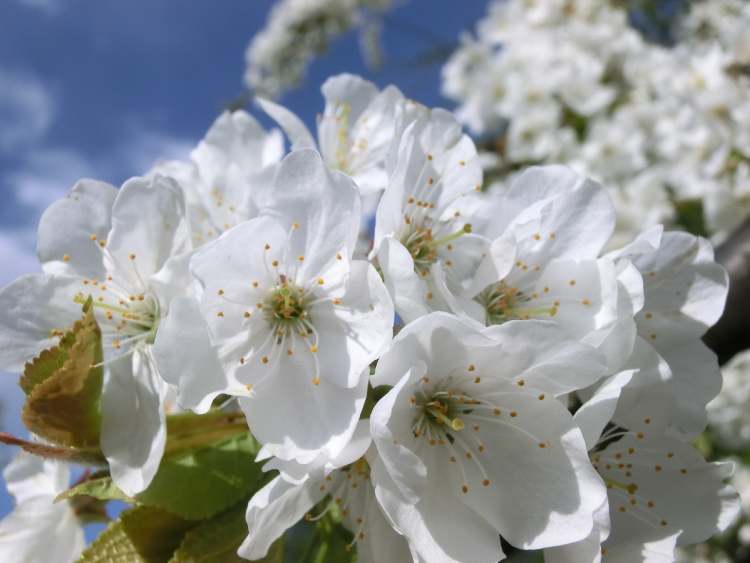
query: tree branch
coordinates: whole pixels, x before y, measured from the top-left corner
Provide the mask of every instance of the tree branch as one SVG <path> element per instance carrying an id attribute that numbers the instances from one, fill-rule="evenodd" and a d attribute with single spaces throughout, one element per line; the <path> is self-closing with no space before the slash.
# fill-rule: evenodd
<path id="1" fill-rule="evenodd" d="M 750 220 L 748 220 L 731 235 L 729 239 L 719 246 L 716 250 L 716 260 L 726 268 L 729 274 L 730 283 L 728 296 L 724 314 L 717 324 L 709 330 L 704 339 L 707 345 L 718 355 L 720 363 L 724 364 L 739 351 L 750 348 Z"/>

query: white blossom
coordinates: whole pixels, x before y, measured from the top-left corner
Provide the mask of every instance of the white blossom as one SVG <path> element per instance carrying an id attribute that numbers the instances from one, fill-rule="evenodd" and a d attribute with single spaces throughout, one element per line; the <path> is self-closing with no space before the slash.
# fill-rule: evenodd
<path id="1" fill-rule="evenodd" d="M 392 336 L 393 306 L 379 277 L 371 264 L 352 258 L 360 220 L 359 194 L 350 178 L 327 169 L 316 151 L 306 149 L 293 152 L 282 161 L 271 185 L 261 215 L 233 229 L 195 254 L 190 268 L 203 289 L 199 304 L 222 369 L 218 372 L 199 373 L 203 350 L 195 348 L 196 377 L 184 377 L 185 385 L 213 386 L 212 393 L 227 393 L 243 397 L 240 402 L 256 437 L 278 457 L 306 463 L 325 449 L 329 456 L 336 456 L 352 434 L 365 397 L 370 363 L 380 355 Z M 175 349 L 185 340 L 178 330 L 170 331 Z M 279 412 L 296 413 L 279 421 Z"/>
<path id="2" fill-rule="evenodd" d="M 0 363 L 7 370 L 21 371 L 25 362 L 57 343 L 58 339 L 81 315 L 81 307 L 91 295 L 96 318 L 102 329 L 105 364 L 107 373 L 102 398 L 102 426 L 101 445 L 115 481 L 127 494 L 135 494 L 147 487 L 158 467 L 166 439 L 164 403 L 168 389 L 162 370 L 154 356 L 154 348 L 159 346 L 159 324 L 169 315 L 172 298 L 191 292 L 186 259 L 192 247 L 182 195 L 177 185 L 169 178 L 156 176 L 151 179 L 135 178 L 126 182 L 119 191 L 110 185 L 89 180 L 79 181 L 67 197 L 49 207 L 39 223 L 38 254 L 45 273 L 26 275 L 0 291 L 0 302 L 6 312 L 0 326 Z"/>
<path id="3" fill-rule="evenodd" d="M 55 502 L 55 497 L 69 487 L 69 467 L 64 463 L 43 459 L 21 451 L 3 471 L 6 487 L 15 500 L 16 507 L 0 521 L 0 559 L 22 563 L 37 563 L 45 561 L 56 561 L 62 563 L 77 561 L 85 546 L 83 528 L 70 501 Z"/>
<path id="4" fill-rule="evenodd" d="M 583 438 L 567 409 L 554 397 L 597 380 L 604 371 L 603 358 L 592 349 L 566 339 L 554 326 L 536 321 L 514 322 L 488 328 L 441 313 L 432 313 L 406 326 L 379 362 L 372 383 L 395 385 L 376 405 L 371 417 L 372 434 L 379 456 L 371 474 L 378 499 L 395 526 L 408 537 L 417 553 L 426 561 L 498 561 L 502 556 L 498 533 L 517 548 L 535 549 L 578 541 L 592 532 L 595 511 L 605 501 L 605 487 L 589 463 Z"/>

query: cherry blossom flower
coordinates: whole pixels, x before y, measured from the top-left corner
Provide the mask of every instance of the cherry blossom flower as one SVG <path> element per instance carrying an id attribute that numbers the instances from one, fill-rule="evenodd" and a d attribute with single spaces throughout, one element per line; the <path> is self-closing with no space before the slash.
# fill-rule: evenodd
<path id="1" fill-rule="evenodd" d="M 371 416 L 372 435 L 379 454 L 372 475 L 377 497 L 394 525 L 407 536 L 417 553 L 426 561 L 497 561 L 502 555 L 498 534 L 521 549 L 535 549 L 583 540 L 594 527 L 594 512 L 605 500 L 605 487 L 589 463 L 584 440 L 571 415 L 555 396 L 597 380 L 604 371 L 603 358 L 593 349 L 566 339 L 553 325 L 537 321 L 511 322 L 486 329 L 444 313 L 432 313 L 406 326 L 379 362 L 372 383 L 395 385 L 376 405 Z"/>
<path id="2" fill-rule="evenodd" d="M 393 308 L 383 283 L 370 263 L 351 259 L 359 224 L 359 195 L 351 179 L 338 172 L 329 172 L 316 151 L 308 149 L 292 152 L 279 167 L 262 214 L 228 232 L 213 243 L 200 249 L 191 260 L 192 273 L 202 286 L 201 309 L 225 375 L 215 377 L 215 391 L 238 395 L 255 436 L 278 457 L 303 462 L 312 460 L 324 448 L 333 458 L 349 440 L 362 407 L 368 382 L 369 364 L 380 355 L 392 336 Z M 279 423 L 278 412 L 296 413 Z M 180 333 L 172 332 L 177 346 Z M 198 377 L 214 378 L 210 372 Z"/>
<path id="3" fill-rule="evenodd" d="M 190 291 L 186 257 L 192 248 L 185 213 L 183 198 L 178 186 L 168 178 L 157 176 L 151 179 L 135 178 L 126 182 L 119 191 L 110 185 L 88 180 L 79 181 L 68 196 L 47 209 L 40 222 L 38 253 L 45 274 L 24 275 L 0 292 L 0 300 L 6 312 L 0 325 L 0 363 L 5 369 L 17 371 L 42 350 L 56 344 L 59 337 L 81 314 L 81 306 L 91 295 L 97 320 L 102 329 L 105 364 L 107 372 L 102 398 L 102 424 L 101 445 L 116 484 L 128 494 L 135 494 L 146 487 L 157 470 L 166 438 L 164 402 L 168 388 L 152 351 L 158 346 L 160 321 L 168 316 L 172 298 Z"/>
<path id="4" fill-rule="evenodd" d="M 318 119 L 317 144 L 303 122 L 295 115 L 284 107 L 267 100 L 259 99 L 258 103 L 285 131 L 291 140 L 293 149 L 306 148 L 319 148 L 321 155 L 328 166 L 351 176 L 364 195 L 383 190 L 388 182 L 385 172 L 385 160 L 395 134 L 404 99 L 400 91 L 394 86 L 389 86 L 381 91 L 372 83 L 354 75 L 342 74 L 330 78 L 323 84 L 322 91 L 325 101 L 325 109 Z"/>
<path id="5" fill-rule="evenodd" d="M 452 291 L 457 291 L 469 282 L 487 247 L 487 240 L 472 234 L 471 218 L 461 210 L 468 209 L 468 197 L 476 194 L 481 185 L 482 173 L 474 144 L 448 111 L 416 107 L 411 112 L 417 118 L 407 125 L 395 145 L 387 162 L 389 181 L 376 213 L 374 250 L 399 315 L 408 322 L 434 310 L 449 310 L 438 289 L 437 283 L 444 283 Z"/>
<path id="6" fill-rule="evenodd" d="M 672 412 L 662 401 L 651 398 L 643 413 L 647 415 L 628 429 L 607 425 L 616 408 L 621 388 L 629 383 L 633 373 L 623 373 L 611 379 L 576 413 L 575 419 L 583 431 L 593 464 L 607 485 L 609 514 L 601 516 L 599 526 L 584 541 L 545 550 L 545 561 L 552 563 L 595 561 L 675 561 L 675 547 L 698 543 L 727 528 L 735 521 L 740 511 L 739 497 L 736 491 L 724 482 L 732 473 L 732 463 L 707 463 L 690 444 L 664 435 Z"/>

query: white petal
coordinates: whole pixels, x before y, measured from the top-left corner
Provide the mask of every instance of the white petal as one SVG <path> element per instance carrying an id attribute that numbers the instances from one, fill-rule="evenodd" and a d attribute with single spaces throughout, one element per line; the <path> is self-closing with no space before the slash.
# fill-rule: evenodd
<path id="1" fill-rule="evenodd" d="M 305 372 L 294 368 L 294 359 L 302 355 L 297 354 L 289 359 L 288 371 L 268 376 L 254 387 L 252 398 L 240 398 L 240 403 L 255 436 L 273 455 L 286 460 L 295 460 L 301 463 L 308 463 L 322 453 L 332 458 L 338 455 L 348 444 L 355 429 L 363 406 L 369 378 L 364 373 L 358 385 L 350 389 L 341 388 L 321 378 L 316 386 Z M 279 413 L 289 413 L 283 419 L 279 419 Z"/>
<path id="2" fill-rule="evenodd" d="M 273 184 L 273 190 L 257 200 L 263 214 L 274 217 L 287 229 L 291 229 L 293 224 L 298 224 L 289 237 L 289 252 L 292 257 L 304 257 L 299 266 L 296 280 L 307 281 L 319 275 L 338 252 L 344 252 L 350 257 L 354 250 L 359 232 L 361 209 L 358 191 L 349 177 L 334 171 L 329 171 L 316 151 L 307 149 L 292 152 L 279 165 Z"/>
<path id="3" fill-rule="evenodd" d="M 587 537 L 593 526 L 593 514 L 606 498 L 606 487 L 591 466 L 583 437 L 565 408 L 557 401 L 518 392 L 504 396 L 500 403 L 505 411 L 512 410 L 518 413 L 514 418 L 506 417 L 504 425 L 495 420 L 465 415 L 467 427 L 475 422 L 481 427 L 476 433 L 487 450 L 479 460 L 492 482 L 488 487 L 481 486 L 485 475 L 478 470 L 478 465 L 463 461 L 469 493 L 461 495 L 461 480 L 453 479 L 455 499 L 463 501 L 479 513 L 514 546 L 524 549 L 538 549 L 578 541 Z M 447 464 L 449 453 L 442 453 L 441 462 L 454 468 L 456 464 Z"/>
<path id="4" fill-rule="evenodd" d="M 540 228 L 541 243 L 534 254 L 540 257 L 568 257 L 580 259 L 597 257 L 614 230 L 615 218 L 614 208 L 606 191 L 602 186 L 577 174 L 570 169 L 561 166 L 530 167 L 516 178 L 507 194 L 507 200 L 514 200 L 513 206 L 532 206 L 549 198 L 552 204 L 545 213 Z"/>
<path id="5" fill-rule="evenodd" d="M 628 486 L 635 485 L 632 494 L 622 486 L 611 487 L 609 491 L 612 532 L 605 545 L 614 547 L 621 543 L 644 543 L 662 539 L 679 530 L 678 544 L 686 545 L 699 542 L 728 527 L 739 512 L 739 497 L 733 489 L 725 485 L 723 468 L 706 462 L 692 446 L 677 439 L 625 436 L 622 440 L 612 443 L 593 457 L 603 477 L 610 482 Z M 619 469 L 619 463 L 627 464 L 624 469 Z"/>
<path id="6" fill-rule="evenodd" d="M 721 390 L 722 379 L 716 355 L 700 339 L 680 345 L 672 345 L 667 348 L 656 348 L 667 363 L 673 374 L 673 401 L 675 405 L 672 414 L 672 428 L 680 435 L 689 440 L 699 435 L 706 426 L 706 406 Z"/>
<path id="7" fill-rule="evenodd" d="M 685 233 L 668 232 L 663 237 L 658 251 L 633 258 L 633 262 L 643 274 L 645 295 L 644 307 L 637 317 L 639 332 L 644 338 L 653 340 L 654 345 L 661 351 L 672 343 L 701 337 L 708 328 L 714 324 L 722 314 L 728 287 L 728 277 L 723 267 L 714 262 L 712 249 L 708 241 Z"/>
<path id="8" fill-rule="evenodd" d="M 262 168 L 280 161 L 283 154 L 283 140 L 277 130 L 267 132 L 251 115 L 242 110 L 232 112 L 225 112 L 217 118 L 203 139 L 191 153 L 191 158 L 197 165 L 202 176 L 209 186 L 213 185 L 215 180 L 223 178 L 230 164 L 234 164 L 247 174 L 258 173 Z"/>
<path id="9" fill-rule="evenodd" d="M 298 484 L 304 483 L 309 478 L 321 478 L 332 471 L 353 463 L 363 457 L 370 447 L 371 443 L 370 430 L 370 424 L 368 419 L 360 419 L 350 441 L 338 455 L 332 459 L 323 453 L 310 463 L 301 464 L 293 460 L 283 460 L 279 458 L 273 457 L 263 466 L 263 471 L 278 470 L 283 478 L 291 483 Z M 256 458 L 256 462 L 261 461 L 271 454 L 265 448 Z"/>
<path id="10" fill-rule="evenodd" d="M 423 462 L 407 447 L 399 443 L 397 437 L 410 433 L 411 417 L 409 403 L 415 382 L 425 374 L 425 365 L 421 364 L 406 372 L 391 390 L 377 402 L 370 416 L 372 438 L 380 455 L 379 460 L 393 478 L 400 497 L 413 504 L 417 501 L 425 487 L 427 471 Z"/>
<path id="11" fill-rule="evenodd" d="M 460 503 L 456 503 L 447 495 L 429 495 L 417 504 L 408 503 L 399 495 L 397 487 L 383 466 L 376 462 L 372 467 L 371 476 L 378 501 L 388 517 L 410 541 L 422 560 L 431 563 L 462 563 L 468 561 L 480 563 L 495 563 L 504 557 L 498 533 L 473 511 Z"/>
<path id="12" fill-rule="evenodd" d="M 613 260 L 622 258 L 627 259 L 636 256 L 649 253 L 655 251 L 660 247 L 662 236 L 664 229 L 663 225 L 655 225 L 638 234 L 634 240 L 628 244 L 605 255 Z"/>
<path id="13" fill-rule="evenodd" d="M 83 529 L 68 502 L 53 504 L 53 498 L 37 498 L 20 505 L 0 522 L 0 560 L 9 562 L 28 563 L 54 562 L 71 563 L 77 560 L 85 546 Z"/>
<path id="14" fill-rule="evenodd" d="M 470 338 L 473 345 L 495 347 L 497 342 L 483 334 L 484 327 L 475 322 L 442 312 L 437 312 L 424 316 L 409 324 L 398 333 L 388 351 L 380 358 L 372 379 L 372 386 L 395 385 L 401 381 L 406 372 L 418 365 L 442 365 L 448 370 L 455 366 L 468 366 L 467 354 L 464 348 L 463 341 Z"/>
<path id="15" fill-rule="evenodd" d="M 607 563 L 631 563 L 635 561 L 642 563 L 674 563 L 676 559 L 675 552 L 676 541 L 678 534 L 675 533 L 660 539 L 643 543 L 632 541 L 620 544 L 616 544 L 611 546 L 607 545 Z"/>
<path id="16" fill-rule="evenodd" d="M 662 357 L 647 343 L 637 337 L 632 356 L 622 369 L 627 370 L 636 370 L 631 379 L 622 389 L 613 418 L 614 422 L 633 432 L 640 431 L 656 434 L 664 433 L 673 416 L 675 391 L 671 370 Z"/>
<path id="17" fill-rule="evenodd" d="M 364 538 L 357 540 L 357 562 L 362 563 L 401 563 L 418 562 L 417 557 L 412 557 L 406 538 L 397 532 L 391 525 L 383 513 L 376 499 L 370 498 L 368 504 L 366 516 L 366 532 Z"/>
<path id="18" fill-rule="evenodd" d="M 111 185 L 93 180 L 85 179 L 78 181 L 66 197 L 53 203 L 43 214 L 38 229 L 37 254 L 45 272 L 49 273 L 75 275 L 91 278 L 103 279 L 104 275 L 101 250 L 98 242 L 106 239 L 111 227 L 111 213 L 117 190 Z M 92 241 L 92 235 L 97 239 Z"/>
<path id="19" fill-rule="evenodd" d="M 248 358 L 248 351 L 259 346 L 268 339 L 270 328 L 257 304 L 263 302 L 269 289 L 279 282 L 272 273 L 272 261 L 281 259 L 286 251 L 286 233 L 276 221 L 268 217 L 259 217 L 243 223 L 197 251 L 191 261 L 191 271 L 202 287 L 201 310 L 208 327 L 212 343 L 217 349 L 227 377 L 238 381 L 245 385 L 255 383 L 266 373 L 259 373 L 256 366 L 260 361 L 260 356 L 252 365 L 244 362 Z"/>
<path id="20" fill-rule="evenodd" d="M 20 451 L 4 469 L 3 474 L 8 492 L 14 497 L 17 504 L 21 504 L 38 497 L 45 497 L 48 501 L 64 490 L 68 488 L 70 474 L 68 465 L 32 455 L 24 451 Z"/>
<path id="21" fill-rule="evenodd" d="M 256 493 L 249 502 L 246 513 L 246 518 L 249 534 L 236 552 L 242 557 L 248 559 L 259 559 L 264 557 L 273 542 L 283 535 L 285 531 L 294 525 L 316 504 L 327 494 L 319 490 L 318 482 L 312 481 L 302 485 L 295 485 L 284 481 L 281 477 L 277 477 Z"/>
<path id="22" fill-rule="evenodd" d="M 472 283 L 465 293 L 471 297 L 475 296 L 490 285 L 505 278 L 513 268 L 516 255 L 516 243 L 515 238 L 511 235 L 499 237 L 492 241 L 486 254 L 476 269 Z"/>
<path id="23" fill-rule="evenodd" d="M 556 547 L 548 548 L 544 550 L 544 563 L 600 563 L 602 559 L 601 554 L 601 545 L 599 535 L 599 530 L 595 525 L 589 535 L 584 539 L 580 541 Z"/>
<path id="24" fill-rule="evenodd" d="M 8 371 L 21 372 L 26 361 L 31 360 L 43 350 L 55 346 L 59 340 L 50 336 L 53 330 L 65 330 L 82 316 L 81 305 L 74 301 L 75 294 L 85 289 L 80 278 L 68 276 L 29 274 L 21 277 L 13 283 L 0 290 L 0 308 L 4 311 L 0 321 L 0 367 Z"/>
<path id="25" fill-rule="evenodd" d="M 298 117 L 286 108 L 268 100 L 261 98 L 255 98 L 258 104 L 269 116 L 275 120 L 284 131 L 289 138 L 292 144 L 292 150 L 307 148 L 315 149 L 317 146 L 314 139 L 305 125 Z"/>
<path id="26" fill-rule="evenodd" d="M 410 322 L 430 312 L 426 298 L 429 291 L 428 287 L 424 280 L 420 279 L 414 269 L 414 262 L 408 251 L 402 244 L 392 237 L 386 237 L 382 242 L 377 253 L 378 261 L 384 273 L 385 283 L 389 293 L 393 299 L 396 311 L 405 322 Z"/>
<path id="27" fill-rule="evenodd" d="M 353 261 L 345 290 L 340 297 L 340 304 L 334 304 L 330 301 L 322 302 L 310 308 L 310 316 L 319 335 L 318 352 L 322 377 L 340 386 L 351 387 L 356 385 L 361 375 L 371 362 L 380 356 L 391 340 L 394 315 L 393 305 L 384 284 L 372 265 L 365 261 Z"/>
<path id="28" fill-rule="evenodd" d="M 182 407 L 200 413 L 206 413 L 215 398 L 222 393 L 233 394 L 245 391 L 244 386 L 224 372 L 216 351 L 211 344 L 207 328 L 197 301 L 192 298 L 176 298 L 172 302 L 168 316 L 161 321 L 153 348 L 153 354 L 160 375 L 164 380 L 178 388 L 178 404 Z"/>
<path id="29" fill-rule="evenodd" d="M 637 370 L 626 370 L 607 379 L 597 390 L 592 397 L 581 406 L 574 416 L 574 420 L 581 430 L 585 440 L 587 449 L 591 451 L 598 442 L 603 430 L 614 414 L 620 395 L 622 387 L 628 384 Z"/>
<path id="30" fill-rule="evenodd" d="M 118 193 L 112 212 L 112 230 L 107 241 L 108 254 L 113 263 L 106 268 L 118 272 L 118 284 L 121 278 L 128 279 L 134 288 L 142 288 L 147 278 L 159 271 L 170 257 L 190 250 L 191 244 L 185 216 L 185 208 L 183 196 L 177 184 L 169 178 L 159 176 L 151 179 L 134 178 L 126 182 Z"/>
<path id="31" fill-rule="evenodd" d="M 568 335 L 558 325 L 545 321 L 529 320 L 525 321 L 512 321 L 485 329 L 482 334 L 498 343 L 494 349 L 489 347 L 478 350 L 472 357 L 478 372 L 515 382 L 521 380 L 533 387 L 558 395 L 586 387 L 596 381 L 606 373 L 607 368 L 605 358 L 594 348 L 569 339 Z M 502 364 L 497 362 L 498 355 L 502 356 L 503 360 Z"/>
<path id="32" fill-rule="evenodd" d="M 147 351 L 136 351 L 131 358 L 122 358 L 109 365 L 109 373 L 102 394 L 102 413 L 101 448 L 109 463 L 111 475 L 117 486 L 127 494 L 132 496 L 146 489 L 155 475 L 161 460 L 166 440 L 165 412 L 163 403 L 167 393 L 168 386 L 159 376 Z"/>

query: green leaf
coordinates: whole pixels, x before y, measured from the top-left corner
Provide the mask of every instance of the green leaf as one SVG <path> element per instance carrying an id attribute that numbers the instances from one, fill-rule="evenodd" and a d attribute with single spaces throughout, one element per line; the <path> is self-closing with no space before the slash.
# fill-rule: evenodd
<path id="1" fill-rule="evenodd" d="M 81 495 L 89 496 L 101 500 L 120 500 L 131 504 L 135 504 L 135 499 L 128 496 L 119 489 L 113 482 L 110 476 L 103 475 L 86 480 L 61 493 L 55 498 L 55 502 L 72 498 Z"/>
<path id="2" fill-rule="evenodd" d="M 99 403 L 103 381 L 101 333 L 92 311 L 90 298 L 85 305 L 83 318 L 75 323 L 72 329 L 62 337 L 61 345 L 42 353 L 37 359 L 27 365 L 20 385 L 29 393 L 22 414 L 23 422 L 30 431 L 52 443 L 68 447 L 98 450 L 100 425 Z"/>
<path id="3" fill-rule="evenodd" d="M 196 523 L 187 521 L 165 511 L 151 507 L 137 507 L 121 514 L 120 518 L 105 529 L 89 548 L 85 550 L 79 559 L 79 563 L 166 563 L 181 542 L 185 534 Z"/>
<path id="4" fill-rule="evenodd" d="M 138 502 L 147 505 L 159 507 L 188 519 L 204 519 L 215 515 L 231 506 L 258 488 L 263 477 L 260 466 L 254 462 L 258 446 L 248 432 L 243 435 L 237 436 L 213 446 L 191 451 L 181 455 L 163 459 L 158 471 L 150 486 L 136 497 Z"/>
<path id="5" fill-rule="evenodd" d="M 238 548 L 248 534 L 247 524 L 245 519 L 246 503 L 242 502 L 229 510 L 195 527 L 186 534 L 182 543 L 173 556 L 169 563 L 242 563 L 247 561 L 236 554 Z M 267 556 L 260 561 L 267 563 L 283 563 L 283 542 L 281 538 L 272 545 Z"/>

